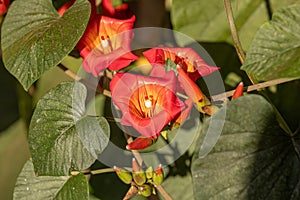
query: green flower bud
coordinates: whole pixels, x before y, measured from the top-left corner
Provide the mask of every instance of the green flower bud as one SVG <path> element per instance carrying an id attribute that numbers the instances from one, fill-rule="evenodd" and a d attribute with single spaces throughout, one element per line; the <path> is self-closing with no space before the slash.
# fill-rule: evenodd
<path id="1" fill-rule="evenodd" d="M 130 184 L 132 180 L 132 176 L 131 173 L 130 173 L 115 166 L 114 165 L 114 169 L 116 173 L 120 180 L 121 180 L 126 184 Z"/>
<path id="2" fill-rule="evenodd" d="M 134 172 L 133 171 L 132 176 L 135 183 L 140 186 L 144 184 L 146 181 L 147 180 L 145 172 L 142 170 L 138 170 L 140 171 Z"/>
<path id="3" fill-rule="evenodd" d="M 153 178 L 151 179 L 153 179 L 153 183 L 156 185 L 160 185 L 163 181 L 164 179 L 164 175 L 162 170 L 162 166 L 160 165 L 159 165 L 153 174 Z"/>
<path id="4" fill-rule="evenodd" d="M 143 184 L 143 185 L 139 187 L 139 194 L 144 195 L 142 196 L 149 197 L 152 193 L 152 187 L 151 186 L 147 184 Z"/>
<path id="5" fill-rule="evenodd" d="M 148 167 L 146 171 L 146 175 L 147 179 L 152 179 L 153 175 L 153 169 L 150 165 L 150 167 Z"/>

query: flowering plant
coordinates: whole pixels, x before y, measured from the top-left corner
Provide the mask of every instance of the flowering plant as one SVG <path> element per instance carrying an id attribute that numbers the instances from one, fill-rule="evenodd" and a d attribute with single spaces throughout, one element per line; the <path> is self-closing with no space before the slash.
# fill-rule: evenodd
<path id="1" fill-rule="evenodd" d="M 250 7 L 250 11 L 237 10 L 236 21 L 233 16 L 230 1 L 224 0 L 224 7 L 208 5 L 204 0 L 165 1 L 165 5 L 153 0 L 149 6 L 146 1 L 96 0 L 17 0 L 13 1 L 0 1 L 0 13 L 2 17 L 1 46 L 4 66 L 23 88 L 19 90 L 20 99 L 19 112 L 28 136 L 24 139 L 26 148 L 22 163 L 18 165 L 21 171 L 14 183 L 13 199 L 137 199 L 236 199 L 259 198 L 298 199 L 300 194 L 299 179 L 299 119 L 299 113 L 287 116 L 287 110 L 299 108 L 299 104 L 281 98 L 282 90 L 278 84 L 289 82 L 289 91 L 298 91 L 299 87 L 299 35 L 300 5 L 271 4 L 278 9 L 268 23 L 260 27 L 260 23 L 247 27 L 243 20 L 258 19 L 253 8 L 259 7 L 256 2 L 240 3 L 239 8 Z M 171 11 L 168 29 L 147 24 L 147 20 L 163 22 Z M 290 92 L 294 98 L 299 97 L 299 92 Z M 271 14 L 270 2 L 266 1 L 267 9 Z M 224 22 L 217 16 L 223 14 Z M 257 94 L 243 95 L 252 91 Z M 216 65 L 207 51 L 218 63 Z"/>

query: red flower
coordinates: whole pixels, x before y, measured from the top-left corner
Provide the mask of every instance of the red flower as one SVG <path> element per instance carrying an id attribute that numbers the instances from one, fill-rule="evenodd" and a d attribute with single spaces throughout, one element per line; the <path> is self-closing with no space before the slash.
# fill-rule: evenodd
<path id="1" fill-rule="evenodd" d="M 123 113 L 121 123 L 127 126 L 131 126 L 137 130 L 142 135 L 149 138 L 157 138 L 164 126 L 168 124 L 171 120 L 176 119 L 184 108 L 184 105 L 175 94 L 176 82 L 175 73 L 171 71 L 160 75 L 160 77 L 151 77 L 126 73 L 120 73 L 115 75 L 111 82 L 112 99 L 114 103 Z"/>
<path id="2" fill-rule="evenodd" d="M 96 13 L 94 8 L 92 11 L 90 20 L 84 34 L 78 43 L 77 46 L 84 60 L 83 67 L 88 73 L 92 73 L 96 77 L 98 76 L 99 72 L 107 68 L 111 70 L 118 70 L 123 68 L 129 65 L 134 60 L 139 58 L 131 52 L 130 46 L 130 42 L 133 36 L 131 30 L 133 26 L 135 20 L 135 16 L 124 20 L 120 20 L 100 15 Z"/>
<path id="3" fill-rule="evenodd" d="M 4 15 L 6 13 L 8 8 L 10 4 L 10 0 L 0 0 L 0 15 Z"/>
<path id="4" fill-rule="evenodd" d="M 189 48 L 177 48 L 161 47 L 163 48 L 157 47 L 159 48 L 153 48 L 144 52 L 143 51 L 144 56 L 148 59 L 150 63 L 155 63 L 164 65 L 166 63 L 167 59 L 169 59 L 175 63 L 175 64 L 180 66 L 188 75 L 193 81 L 195 81 L 200 77 L 202 77 L 210 74 L 219 69 L 218 67 L 210 66 L 206 64 L 204 60 L 200 58 L 200 57 L 193 49 Z"/>

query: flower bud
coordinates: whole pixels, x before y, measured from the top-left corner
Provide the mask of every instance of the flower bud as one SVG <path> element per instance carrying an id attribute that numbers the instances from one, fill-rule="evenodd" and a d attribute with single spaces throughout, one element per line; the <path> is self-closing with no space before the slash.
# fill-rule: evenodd
<path id="1" fill-rule="evenodd" d="M 155 144 L 156 139 L 155 138 L 139 137 L 137 138 L 132 142 L 130 143 L 126 146 L 127 151 L 128 150 L 141 150 L 147 148 L 149 146 L 151 146 L 154 142 Z"/>
<path id="2" fill-rule="evenodd" d="M 235 99 L 243 95 L 243 91 L 244 87 L 243 89 L 244 85 L 243 82 L 240 82 L 238 86 L 236 88 L 232 97 L 232 99 Z"/>
<path id="3" fill-rule="evenodd" d="M 147 179 L 152 179 L 153 175 L 153 169 L 150 165 L 150 167 L 148 167 L 146 171 L 146 175 Z"/>
<path id="4" fill-rule="evenodd" d="M 131 173 L 130 173 L 115 166 L 114 165 L 114 169 L 116 173 L 120 180 L 121 180 L 126 184 L 130 184 L 132 180 L 132 176 Z"/>
<path id="5" fill-rule="evenodd" d="M 143 184 L 143 185 L 139 187 L 139 194 L 144 195 L 142 196 L 149 197 L 152 193 L 152 187 L 151 186 L 147 184 Z"/>
<path id="6" fill-rule="evenodd" d="M 145 172 L 142 170 L 141 170 L 137 172 L 133 172 L 132 175 L 134 182 L 138 185 L 143 185 L 146 181 L 147 180 Z"/>
<path id="7" fill-rule="evenodd" d="M 163 182 L 164 178 L 163 169 L 162 171 L 162 167 L 163 166 L 159 165 L 153 174 L 153 182 L 155 185 L 159 185 Z"/>

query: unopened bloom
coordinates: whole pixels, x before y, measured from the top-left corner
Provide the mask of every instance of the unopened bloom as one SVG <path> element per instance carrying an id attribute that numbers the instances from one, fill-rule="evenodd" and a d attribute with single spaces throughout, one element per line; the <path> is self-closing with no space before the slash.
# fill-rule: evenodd
<path id="1" fill-rule="evenodd" d="M 244 87 L 243 89 L 244 85 L 243 82 L 240 82 L 236 88 L 232 97 L 232 99 L 235 99 L 242 96 L 243 95 L 243 91 Z"/>

